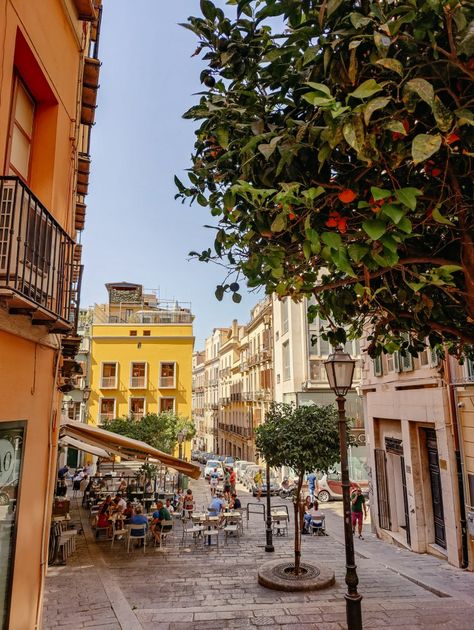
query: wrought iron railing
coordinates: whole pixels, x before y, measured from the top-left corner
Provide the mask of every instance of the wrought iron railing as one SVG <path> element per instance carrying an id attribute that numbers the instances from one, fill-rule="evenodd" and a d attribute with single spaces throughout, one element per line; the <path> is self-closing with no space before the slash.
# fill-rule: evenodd
<path id="1" fill-rule="evenodd" d="M 74 241 L 20 178 L 0 176 L 0 289 L 9 289 L 26 301 L 18 300 L 18 309 L 33 310 L 30 303 L 42 307 L 43 311 L 38 317 L 46 322 L 49 313 L 51 321 L 59 321 L 66 329 L 74 326 L 77 322 L 81 268 L 80 261 L 73 259 Z"/>

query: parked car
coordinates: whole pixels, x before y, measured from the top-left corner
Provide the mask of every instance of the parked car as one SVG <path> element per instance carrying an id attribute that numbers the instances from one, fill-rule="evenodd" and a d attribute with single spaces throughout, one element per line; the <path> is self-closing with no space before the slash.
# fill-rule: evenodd
<path id="1" fill-rule="evenodd" d="M 217 468 L 219 479 L 224 479 L 224 472 L 222 464 L 219 460 L 213 460 L 208 460 L 205 467 L 204 472 L 205 479 L 209 479 L 212 471 Z"/>
<path id="2" fill-rule="evenodd" d="M 243 483 L 243 481 L 245 473 L 247 467 L 251 465 L 255 465 L 255 462 L 243 461 L 238 461 L 235 468 L 237 476 L 237 480 L 241 483 Z"/>
<path id="3" fill-rule="evenodd" d="M 322 475 L 318 482 L 318 492 L 317 497 L 319 502 L 325 503 L 331 500 L 342 500 L 343 497 L 342 492 L 342 480 L 340 472 L 333 471 Z M 358 486 L 362 487 L 363 494 L 367 494 L 368 488 L 368 481 L 360 481 L 356 482 L 351 480 L 351 488 Z"/>
<path id="4" fill-rule="evenodd" d="M 227 456 L 224 460 L 224 466 L 231 468 L 233 468 L 235 463 L 235 459 L 233 457 Z"/>
<path id="5" fill-rule="evenodd" d="M 199 461 L 199 458 L 201 454 L 201 451 L 197 450 L 193 450 L 192 452 L 191 450 L 191 460 L 194 461 Z"/>
<path id="6" fill-rule="evenodd" d="M 202 452 L 200 456 L 198 461 L 203 464 L 207 464 L 205 463 L 210 459 L 215 459 L 215 457 L 213 453 L 209 452 Z"/>
<path id="7" fill-rule="evenodd" d="M 270 477 L 270 495 L 278 495 L 280 489 L 280 485 L 278 481 L 275 477 Z M 261 494 L 266 497 L 267 492 L 267 488 L 266 479 L 265 475 L 264 475 Z M 251 488 L 252 496 L 256 497 L 258 493 L 258 489 L 254 482 Z"/>
<path id="8" fill-rule="evenodd" d="M 251 464 L 246 467 L 242 482 L 250 492 L 254 484 L 254 477 L 258 470 L 262 468 L 261 466 L 255 464 Z"/>

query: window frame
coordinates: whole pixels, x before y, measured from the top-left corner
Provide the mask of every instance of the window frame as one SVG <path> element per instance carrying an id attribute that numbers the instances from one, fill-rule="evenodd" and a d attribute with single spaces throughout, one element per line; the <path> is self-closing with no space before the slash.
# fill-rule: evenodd
<path id="1" fill-rule="evenodd" d="M 162 401 L 165 400 L 172 400 L 173 402 L 173 407 L 171 411 L 172 413 L 176 413 L 176 398 L 174 395 L 173 397 L 169 396 L 161 396 L 159 399 L 159 410 L 158 408 L 159 413 L 170 411 L 171 410 L 164 410 L 162 407 Z"/>
<path id="2" fill-rule="evenodd" d="M 101 416 L 106 415 L 102 413 L 102 404 L 104 400 L 112 400 L 114 404 L 113 407 L 113 413 L 112 418 L 107 418 L 112 420 L 116 417 L 117 413 L 117 401 L 115 397 L 99 397 L 98 416 L 98 424 L 100 425 L 104 423 L 104 419 L 103 421 Z"/>
<path id="3" fill-rule="evenodd" d="M 159 369 L 158 384 L 159 389 L 176 389 L 177 375 L 177 365 L 178 365 L 176 361 L 160 361 L 159 365 Z M 173 385 L 164 385 L 162 379 L 172 378 L 170 377 L 162 375 L 162 365 L 174 365 L 173 376 Z"/>
<path id="4" fill-rule="evenodd" d="M 291 378 L 291 367 L 290 346 L 289 339 L 282 344 L 282 378 L 283 382 L 289 381 Z M 285 365 L 285 357 L 287 351 L 287 365 Z"/>
<path id="5" fill-rule="evenodd" d="M 100 389 L 114 390 L 118 388 L 119 365 L 119 361 L 102 361 L 100 365 L 101 365 L 100 372 Z M 113 378 L 111 377 L 103 377 L 103 371 L 104 365 L 113 365 L 113 363 L 116 367 L 115 374 L 115 381 L 113 386 L 108 386 L 103 384 L 103 378 Z"/>
<path id="6" fill-rule="evenodd" d="M 281 333 L 282 335 L 286 334 L 289 330 L 289 303 L 288 298 L 284 298 L 281 302 Z"/>
<path id="7" fill-rule="evenodd" d="M 31 170 L 33 147 L 36 129 L 36 120 L 38 103 L 31 93 L 21 76 L 16 72 L 14 75 L 11 107 L 9 125 L 9 131 L 6 158 L 6 170 L 8 174 L 11 171 L 28 185 L 31 178 Z M 11 162 L 11 156 L 13 141 L 13 133 L 15 125 L 19 129 L 20 133 L 29 140 L 28 171 L 26 178 Z M 32 129 L 30 138 L 27 133 L 16 120 L 16 108 L 18 96 L 18 89 L 19 85 L 23 89 L 27 96 L 33 104 L 33 118 Z"/>
<path id="8" fill-rule="evenodd" d="M 133 419 L 134 420 L 141 420 L 146 414 L 147 401 L 145 396 L 130 396 L 128 400 L 128 411 L 129 417 Z M 141 417 L 139 418 L 135 418 L 134 416 L 135 412 L 132 411 L 132 401 L 134 401 L 135 400 L 142 400 L 143 402 L 143 409 L 141 413 Z"/>
<path id="9" fill-rule="evenodd" d="M 148 377 L 148 362 L 144 361 L 130 361 L 130 366 L 129 389 L 147 389 Z M 133 377 L 133 365 L 145 365 L 145 373 L 143 377 Z M 144 382 L 143 386 L 135 385 L 133 383 L 133 378 L 143 378 Z"/>

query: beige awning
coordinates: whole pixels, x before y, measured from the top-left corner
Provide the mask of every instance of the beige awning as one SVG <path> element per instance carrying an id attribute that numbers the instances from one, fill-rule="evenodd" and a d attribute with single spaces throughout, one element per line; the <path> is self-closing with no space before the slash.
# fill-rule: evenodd
<path id="1" fill-rule="evenodd" d="M 90 425 L 79 422 L 69 420 L 60 426 L 60 437 L 67 436 L 97 447 L 103 449 L 109 453 L 115 454 L 127 459 L 143 461 L 156 460 L 162 464 L 186 475 L 194 479 L 198 479 L 201 474 L 201 470 L 199 466 L 189 463 L 156 449 L 141 441 L 130 438 Z"/>
<path id="2" fill-rule="evenodd" d="M 60 444 L 68 446 L 85 452 L 91 454 L 107 459 L 111 457 L 108 452 L 102 448 L 97 447 L 82 441 L 78 440 L 67 435 L 65 435 L 60 438 Z"/>

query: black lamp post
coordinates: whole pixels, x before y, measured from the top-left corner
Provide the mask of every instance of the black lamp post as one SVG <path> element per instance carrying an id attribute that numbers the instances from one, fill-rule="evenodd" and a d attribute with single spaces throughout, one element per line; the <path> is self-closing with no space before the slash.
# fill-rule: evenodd
<path id="1" fill-rule="evenodd" d="M 346 577 L 347 591 L 345 595 L 346 603 L 346 611 L 348 630 L 362 630 L 361 597 L 357 590 L 358 579 L 355 562 L 351 517 L 350 484 L 348 464 L 347 439 L 345 408 L 345 397 L 352 384 L 355 361 L 344 351 L 342 347 L 338 346 L 325 363 L 325 367 L 330 387 L 336 395 L 339 417 L 339 435 L 344 516 L 345 551 L 346 557 Z"/>
<path id="2" fill-rule="evenodd" d="M 273 539 L 272 525 L 271 510 L 271 491 L 270 468 L 268 461 L 266 464 L 266 509 L 267 512 L 266 517 L 266 539 L 265 552 L 274 552 Z"/>
<path id="3" fill-rule="evenodd" d="M 186 438 L 187 432 L 184 428 L 178 432 L 177 436 L 178 442 L 178 446 L 179 450 L 178 455 L 179 459 L 183 459 L 182 452 L 182 445 Z M 178 490 L 183 488 L 182 487 L 182 474 L 178 472 Z"/>

